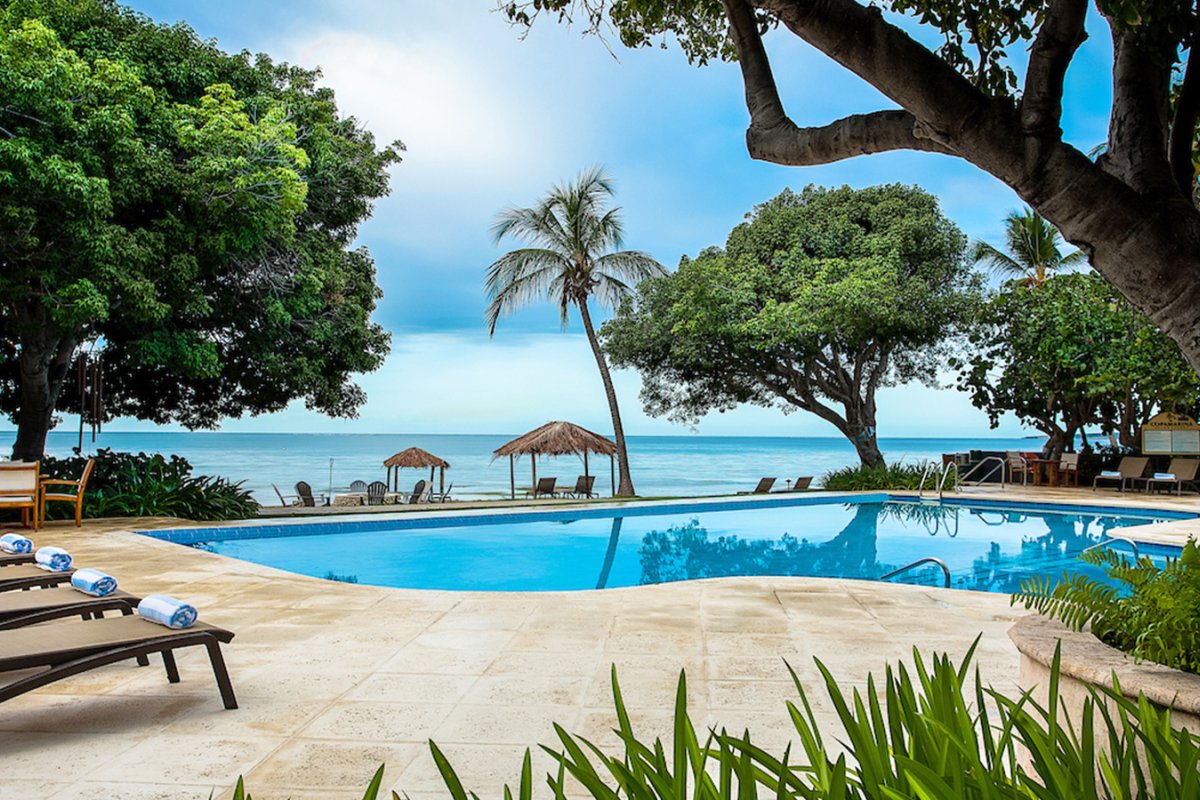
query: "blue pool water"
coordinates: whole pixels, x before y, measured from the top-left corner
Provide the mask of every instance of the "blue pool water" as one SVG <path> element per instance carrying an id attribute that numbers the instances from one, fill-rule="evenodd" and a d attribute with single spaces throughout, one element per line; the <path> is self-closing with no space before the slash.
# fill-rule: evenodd
<path id="1" fill-rule="evenodd" d="M 950 566 L 954 588 L 1008 593 L 1033 574 L 1059 577 L 1063 571 L 1098 573 L 1075 558 L 1081 551 L 1125 526 L 1194 515 L 1158 511 L 1139 516 L 1099 508 L 1068 512 L 1043 506 L 1004 507 L 991 504 L 915 504 L 877 495 L 838 500 L 810 495 L 790 501 L 741 502 L 735 509 L 720 501 L 621 510 L 596 508 L 518 514 L 496 513 L 470 518 L 364 520 L 147 532 L 152 536 L 198 546 L 236 558 L 316 577 L 333 577 L 376 585 L 429 589 L 516 591 L 597 589 L 726 576 L 771 575 L 875 579 L 897 567 L 931 555 Z M 906 572 L 903 582 L 941 585 L 941 575 L 936 566 Z M 1174 551 L 1144 547 L 1141 553 L 1162 556 Z"/>

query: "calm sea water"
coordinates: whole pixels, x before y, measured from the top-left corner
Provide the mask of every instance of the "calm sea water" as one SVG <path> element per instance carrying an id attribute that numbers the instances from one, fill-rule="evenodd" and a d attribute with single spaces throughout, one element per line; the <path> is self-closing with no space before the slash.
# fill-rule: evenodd
<path id="1" fill-rule="evenodd" d="M 393 453 L 416 445 L 449 461 L 446 481 L 453 484 L 452 496 L 462 499 L 509 494 L 509 459 L 492 460 L 492 451 L 518 434 L 474 435 L 387 434 L 274 434 L 202 432 L 188 433 L 106 433 L 101 434 L 94 446 L 85 436 L 85 448 L 106 447 L 117 450 L 174 453 L 188 458 L 199 473 L 219 475 L 243 482 L 264 504 L 277 504 L 272 483 L 288 495 L 296 481 L 306 480 L 318 491 L 345 492 L 351 481 L 384 479 L 383 461 Z M 852 446 L 840 437 L 727 437 L 685 436 L 629 436 L 630 459 L 635 488 L 641 496 L 702 496 L 750 490 L 765 475 L 779 478 L 777 488 L 784 488 L 786 480 L 807 474 L 819 478 L 830 470 L 858 462 Z M 942 453 L 972 450 L 1038 449 L 1041 438 L 882 438 L 880 444 L 889 461 L 935 459 Z M 538 476 L 557 476 L 560 484 L 573 485 L 583 466 L 579 457 L 538 460 Z M 54 456 L 70 455 L 78 435 L 65 431 L 50 433 L 47 451 Z M 608 458 L 589 458 L 591 473 L 597 475 L 596 490 L 604 494 L 610 493 Z M 531 484 L 528 458 L 516 462 L 517 491 Z M 428 472 L 402 470 L 401 487 L 408 490 Z M 0 446 L 9 449 L 15 433 L 0 433 Z"/>

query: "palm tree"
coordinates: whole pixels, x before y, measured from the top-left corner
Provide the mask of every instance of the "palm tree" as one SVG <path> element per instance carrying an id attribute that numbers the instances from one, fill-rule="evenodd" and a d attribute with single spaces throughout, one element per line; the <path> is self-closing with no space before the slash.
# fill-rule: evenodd
<path id="1" fill-rule="evenodd" d="M 1085 255 L 1079 250 L 1063 256 L 1059 249 L 1061 238 L 1059 231 L 1040 215 L 1027 208 L 1024 212 L 1014 211 L 1005 218 L 1005 236 L 1007 253 L 983 241 L 976 242 L 971 251 L 971 257 L 977 263 L 983 263 L 996 273 L 1012 276 L 1018 285 L 1038 286 L 1045 282 L 1051 273 L 1087 263 Z"/>
<path id="2" fill-rule="evenodd" d="M 622 243 L 623 231 L 618 208 L 605 209 L 605 201 L 613 195 L 612 181 L 597 167 L 583 173 L 574 183 L 554 187 L 534 208 L 511 208 L 500 213 L 492 230 L 497 244 L 509 235 L 526 241 L 531 247 L 508 252 L 488 268 L 484 287 L 490 301 L 485 314 L 490 335 L 494 335 L 499 318 L 544 296 L 558 307 L 564 329 L 572 305 L 578 310 L 601 377 L 610 410 L 616 442 L 619 471 L 618 496 L 634 496 L 626 445 L 615 389 L 591 317 L 589 302 L 593 297 L 601 306 L 612 309 L 633 292 L 633 286 L 646 278 L 666 274 L 663 266 L 643 252 L 618 250 Z"/>

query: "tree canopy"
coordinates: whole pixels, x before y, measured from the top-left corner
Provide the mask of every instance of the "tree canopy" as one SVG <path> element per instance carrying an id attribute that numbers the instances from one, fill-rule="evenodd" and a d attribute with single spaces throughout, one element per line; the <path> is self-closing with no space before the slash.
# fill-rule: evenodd
<path id="1" fill-rule="evenodd" d="M 939 210 L 935 198 L 917 188 L 892 185 L 857 190 L 808 187 L 799 194 L 788 191 L 757 207 L 729 236 L 724 249 L 710 248 L 693 259 L 684 257 L 676 273 L 642 282 L 634 302 L 626 303 L 600 333 L 615 364 L 638 368 L 643 380 L 642 398 L 648 413 L 690 422 L 711 410 L 724 411 L 742 403 L 812 412 L 833 425 L 854 444 L 864 464 L 883 463 L 876 439 L 876 393 L 879 388 L 915 380 L 933 383 L 949 339 L 971 312 L 979 284 L 964 259 L 965 237 Z"/>
<path id="2" fill-rule="evenodd" d="M 1141 425 L 1160 410 L 1192 409 L 1200 396 L 1200 382 L 1180 353 L 1178 347 L 1095 273 L 1053 275 L 1039 286 L 1014 286 L 994 296 L 981 310 L 981 317 L 971 331 L 972 352 L 960 362 L 959 388 L 969 393 L 974 405 L 988 413 L 994 427 L 1003 414 L 1011 412 L 1022 422 L 1048 435 L 1052 453 L 1070 448 L 1085 426 L 1099 426 L 1104 433 L 1113 433 L 1123 446 L 1138 447 Z"/>
<path id="3" fill-rule="evenodd" d="M 0 355 L 0 407 L 18 421 L 17 457 L 39 457 L 55 410 L 73 410 L 74 392 L 62 391 L 79 347 L 92 341 L 103 354 L 104 416 L 129 415 L 158 422 L 176 420 L 190 427 L 214 426 L 223 417 L 279 410 L 295 398 L 324 413 L 350 416 L 365 398 L 349 376 L 378 367 L 387 351 L 388 335 L 369 318 L 379 297 L 373 261 L 365 249 L 353 247 L 358 225 L 388 190 L 387 168 L 399 160 L 400 143 L 381 147 L 353 118 L 339 115 L 331 90 L 318 86 L 319 73 L 245 54 L 225 54 L 183 25 L 165 26 L 106 0 L 0 0 Z"/>
<path id="4" fill-rule="evenodd" d="M 1200 119 L 1200 60 L 1191 58 L 1200 16 L 1194 3 L 1177 1 L 1095 0 L 1103 35 L 1112 39 L 1113 94 L 1107 140 L 1096 160 L 1064 138 L 1061 123 L 1067 71 L 1089 33 L 1088 0 L 1020 0 L 1010 3 L 955 0 L 660 0 L 509 0 L 500 4 L 514 23 L 528 26 L 544 14 L 598 33 L 614 32 L 627 47 L 676 42 L 695 63 L 717 58 L 738 60 L 750 119 L 745 142 L 752 158 L 793 166 L 807 166 L 896 150 L 915 150 L 962 158 L 1002 181 L 1059 230 L 1119 292 L 1174 340 L 1194 369 L 1200 369 L 1200 212 L 1197 208 L 1197 124 Z M 798 37 L 861 78 L 887 97 L 887 107 L 813 126 L 796 125 L 784 107 L 765 44 L 771 35 Z M 929 48 L 918 38 L 940 42 Z M 909 35 L 915 27 L 928 36 Z"/>

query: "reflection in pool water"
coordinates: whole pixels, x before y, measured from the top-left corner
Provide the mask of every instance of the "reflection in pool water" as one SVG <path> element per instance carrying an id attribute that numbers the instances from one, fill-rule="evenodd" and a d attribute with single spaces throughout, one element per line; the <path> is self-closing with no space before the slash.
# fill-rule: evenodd
<path id="1" fill-rule="evenodd" d="M 363 583 L 413 588 L 521 591 L 607 588 L 725 576 L 766 575 L 873 579 L 922 557 L 934 556 L 949 564 L 955 588 L 1011 593 L 1030 575 L 1059 576 L 1064 569 L 1100 576 L 1099 572 L 1077 561 L 1077 554 L 1121 526 L 1148 523 L 1151 518 L 1048 511 L 1011 511 L 965 506 L 891 502 L 843 503 L 692 512 L 669 506 L 664 513 L 573 519 L 564 514 L 553 520 L 529 521 L 513 516 L 481 523 L 436 527 L 213 541 L 207 546 L 216 552 L 304 574 L 351 576 Z M 902 581 L 940 585 L 940 572 L 934 567 L 905 573 Z"/>

